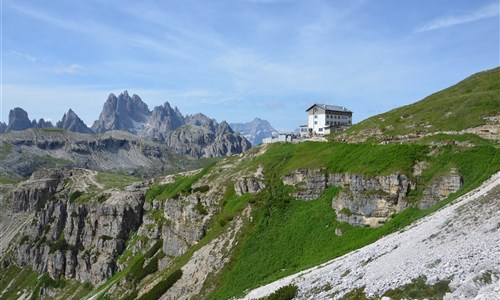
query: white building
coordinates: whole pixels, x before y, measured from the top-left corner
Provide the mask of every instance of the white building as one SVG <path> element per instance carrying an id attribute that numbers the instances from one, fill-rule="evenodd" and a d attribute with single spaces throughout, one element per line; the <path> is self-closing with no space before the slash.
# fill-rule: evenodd
<path id="1" fill-rule="evenodd" d="M 322 104 L 315 104 L 306 110 L 308 117 L 308 121 L 307 125 L 302 125 L 300 128 L 300 136 L 318 135 L 331 134 L 329 133 L 340 131 L 345 129 L 352 125 L 352 114 L 353 112 L 344 107 Z"/>

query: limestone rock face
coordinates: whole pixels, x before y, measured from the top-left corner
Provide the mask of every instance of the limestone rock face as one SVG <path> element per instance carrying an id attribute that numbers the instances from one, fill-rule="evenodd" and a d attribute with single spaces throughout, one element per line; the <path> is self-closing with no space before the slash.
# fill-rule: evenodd
<path id="1" fill-rule="evenodd" d="M 56 193 L 58 187 L 65 175 L 61 170 L 55 170 L 51 171 L 42 171 L 34 173 L 28 181 L 20 183 L 20 185 L 13 191 L 13 195 L 11 203 L 13 211 L 18 212 L 31 212 L 43 205 L 50 197 Z"/>
<path id="2" fill-rule="evenodd" d="M 241 177 L 235 181 L 234 187 L 236 194 L 240 196 L 246 193 L 250 193 L 253 194 L 258 192 L 264 189 L 266 185 L 261 181 L 263 180 L 255 177 Z"/>
<path id="3" fill-rule="evenodd" d="M 417 207 L 420 209 L 425 209 L 429 208 L 438 203 L 446 198 L 451 194 L 458 191 L 463 184 L 463 180 L 461 176 L 453 168 L 449 174 L 435 178 L 431 184 L 424 191 L 424 197 Z"/>
<path id="4" fill-rule="evenodd" d="M 70 131 L 82 133 L 87 134 L 93 134 L 94 132 L 89 128 L 87 126 L 78 116 L 73 110 L 69 109 L 69 111 L 63 115 L 63 116 L 62 120 L 57 123 L 57 127 L 60 128 Z"/>
<path id="5" fill-rule="evenodd" d="M 12 130 L 19 131 L 34 127 L 33 126 L 32 123 L 28 117 L 28 113 L 21 108 L 17 107 L 9 111 L 9 122 L 7 127 L 5 131 L 7 132 Z"/>
<path id="6" fill-rule="evenodd" d="M 108 279 L 116 272 L 116 260 L 125 248 L 125 242 L 130 232 L 137 230 L 141 223 L 145 189 L 140 186 L 129 188 L 123 191 L 113 190 L 103 194 L 97 195 L 81 203 L 72 200 L 71 194 L 65 188 L 65 182 L 72 180 L 79 182 L 85 181 L 86 170 L 54 170 L 52 174 L 43 174 L 39 173 L 17 189 L 13 197 L 14 208 L 31 210 L 35 203 L 43 205 L 43 209 L 35 210 L 32 222 L 24 229 L 22 241 L 15 249 L 15 256 L 18 263 L 28 266 L 41 273 L 47 272 L 54 278 L 61 276 L 75 279 L 82 282 L 89 281 L 94 284 L 99 284 Z M 42 176 L 49 178 L 43 182 Z"/>
<path id="7" fill-rule="evenodd" d="M 318 198 L 328 186 L 336 186 L 341 188 L 339 194 L 332 199 L 332 206 L 336 213 L 338 220 L 348 222 L 352 225 L 377 227 L 383 224 L 395 214 L 409 207 L 406 197 L 411 190 L 415 189 L 416 185 L 406 175 L 398 173 L 382 176 L 368 177 L 357 174 L 343 173 L 328 174 L 324 169 L 300 169 L 292 172 L 282 178 L 284 184 L 296 186 L 292 196 L 299 200 L 313 200 Z M 436 204 L 447 197 L 452 193 L 458 191 L 462 185 L 462 178 L 453 170 L 450 174 L 435 179 L 424 191 L 424 197 L 418 205 L 419 209 L 426 209 Z"/>
<path id="8" fill-rule="evenodd" d="M 338 220 L 347 222 L 356 225 L 375 227 L 381 226 L 394 214 L 403 210 L 408 207 L 406 197 L 410 189 L 410 181 L 405 175 L 396 173 L 386 176 L 378 176 L 371 178 L 353 174 L 330 174 L 330 180 L 332 185 L 341 186 L 345 186 L 332 201 L 332 206 L 337 214 Z"/>
<path id="9" fill-rule="evenodd" d="M 285 185 L 290 185 L 295 186 L 296 190 L 292 195 L 295 198 L 299 200 L 313 200 L 318 198 L 323 192 L 328 185 L 328 175 L 325 171 L 317 169 L 301 169 L 292 172 L 282 178 Z"/>
<path id="10" fill-rule="evenodd" d="M 361 175 L 346 173 L 338 173 L 328 174 L 325 170 L 311 169 L 304 169 L 302 170 L 296 170 L 283 178 L 284 184 L 290 185 L 294 185 L 296 189 L 292 196 L 300 200 L 313 200 L 318 198 L 328 186 L 336 186 L 342 188 L 338 195 L 332 200 L 332 206 L 336 213 L 338 220 L 348 222 L 353 225 L 377 227 L 381 225 L 385 222 L 395 213 L 405 209 L 408 205 L 405 198 L 411 187 L 409 179 L 404 174 L 393 174 L 386 176 L 378 176 L 370 178 Z"/>
<path id="11" fill-rule="evenodd" d="M 140 97 L 136 95 L 130 96 L 126 90 L 117 97 L 111 93 L 104 105 L 98 120 L 92 125 L 92 130 L 97 133 L 101 133 L 112 130 L 119 130 L 128 131 L 132 133 L 137 133 L 147 121 L 151 113 L 148 108 L 147 104 L 142 101 Z"/>

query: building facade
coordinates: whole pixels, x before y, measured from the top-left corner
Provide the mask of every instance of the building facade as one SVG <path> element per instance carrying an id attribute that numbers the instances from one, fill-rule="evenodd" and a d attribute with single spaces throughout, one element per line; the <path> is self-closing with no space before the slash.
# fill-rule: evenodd
<path id="1" fill-rule="evenodd" d="M 308 124 L 300 127 L 300 136 L 331 134 L 333 132 L 344 130 L 352 125 L 352 114 L 353 112 L 344 107 L 322 104 L 315 104 L 306 110 L 308 118 Z"/>

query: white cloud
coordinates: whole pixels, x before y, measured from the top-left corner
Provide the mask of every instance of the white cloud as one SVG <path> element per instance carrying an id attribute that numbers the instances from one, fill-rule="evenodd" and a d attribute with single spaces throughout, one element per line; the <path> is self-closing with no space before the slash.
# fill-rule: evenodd
<path id="1" fill-rule="evenodd" d="M 84 74 L 84 68 L 81 66 L 77 64 L 71 64 L 67 66 L 59 65 L 55 67 L 54 68 L 54 72 L 57 74 L 80 74 L 80 75 Z"/>
<path id="2" fill-rule="evenodd" d="M 474 12 L 470 14 L 458 16 L 445 16 L 437 18 L 426 23 L 415 29 L 415 32 L 422 32 L 434 30 L 438 29 L 467 23 L 498 16 L 499 14 L 499 7 L 498 3 L 494 3 L 481 8 Z"/>
<path id="3" fill-rule="evenodd" d="M 16 56 L 21 57 L 34 63 L 37 62 L 37 58 L 27 53 L 23 53 L 18 51 L 13 50 L 9 52 Z"/>

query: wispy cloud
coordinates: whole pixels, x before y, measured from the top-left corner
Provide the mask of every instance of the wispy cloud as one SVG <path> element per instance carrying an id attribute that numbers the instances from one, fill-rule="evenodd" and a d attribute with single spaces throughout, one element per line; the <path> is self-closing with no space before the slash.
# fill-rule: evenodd
<path id="1" fill-rule="evenodd" d="M 493 3 L 483 7 L 472 13 L 464 15 L 456 16 L 445 16 L 437 18 L 426 23 L 415 29 L 415 32 L 422 32 L 434 30 L 438 29 L 472 22 L 488 18 L 499 16 L 499 7 L 498 3 Z"/>
<path id="2" fill-rule="evenodd" d="M 37 58 L 27 53 L 23 53 L 18 51 L 13 50 L 9 52 L 11 53 L 11 54 L 16 56 L 21 57 L 29 61 L 34 63 L 37 62 Z"/>
<path id="3" fill-rule="evenodd" d="M 54 68 L 54 72 L 57 74 L 71 74 L 73 75 L 78 74 L 83 75 L 84 73 L 84 68 L 81 66 L 77 64 L 71 64 L 66 66 L 62 65 L 59 65 L 55 67 Z"/>

